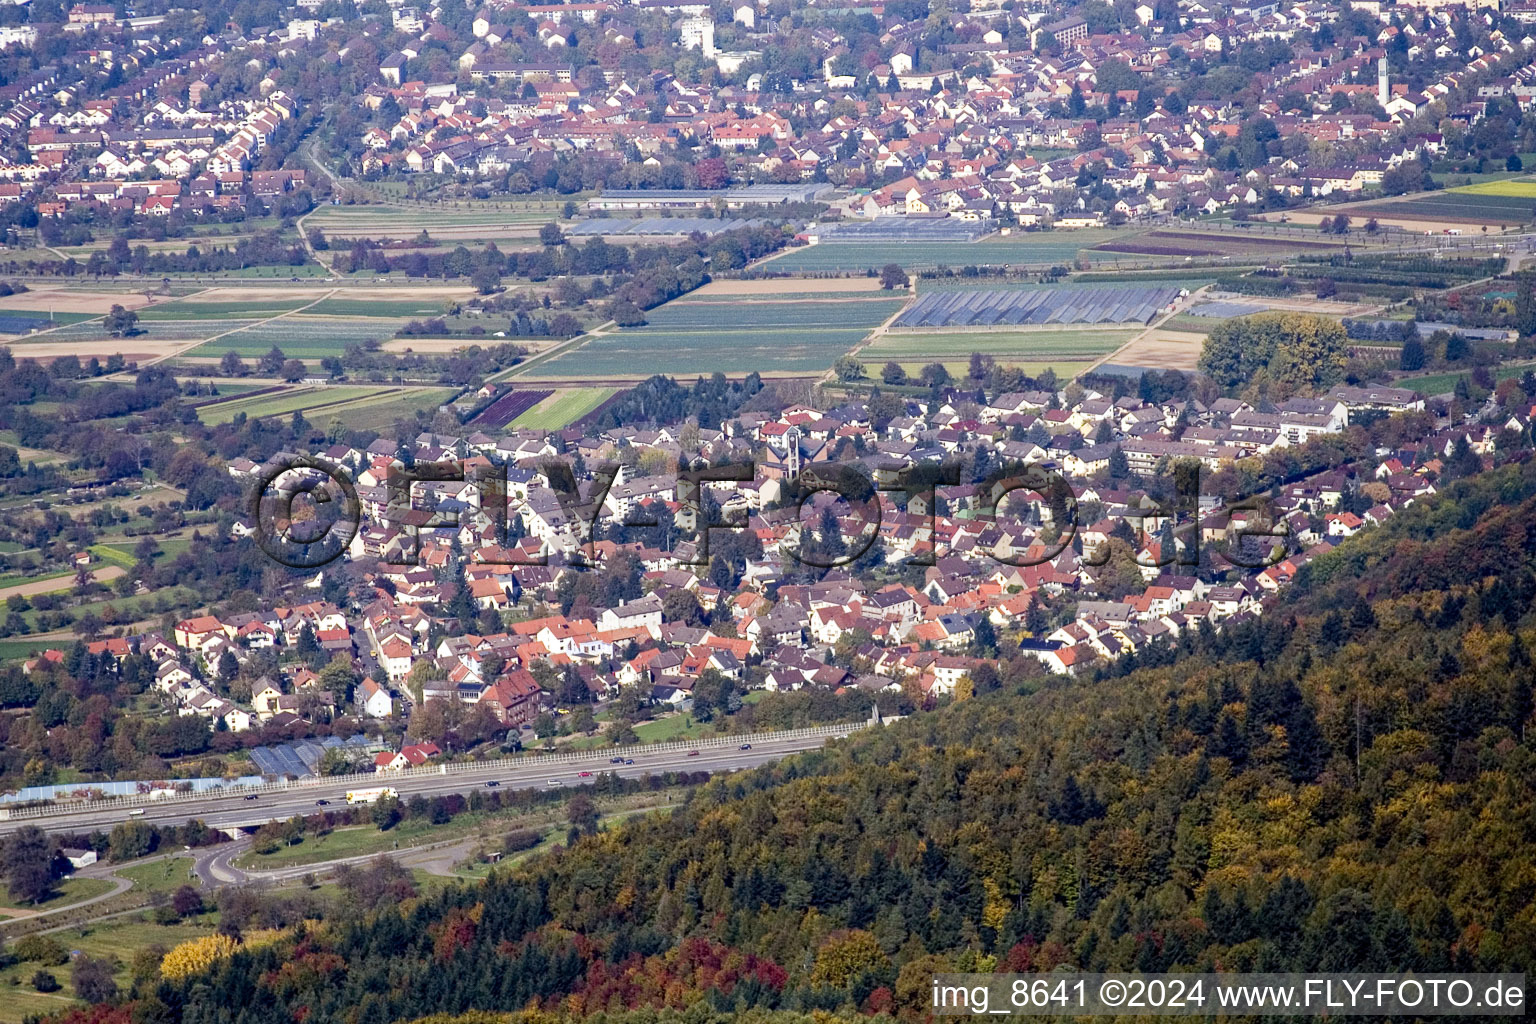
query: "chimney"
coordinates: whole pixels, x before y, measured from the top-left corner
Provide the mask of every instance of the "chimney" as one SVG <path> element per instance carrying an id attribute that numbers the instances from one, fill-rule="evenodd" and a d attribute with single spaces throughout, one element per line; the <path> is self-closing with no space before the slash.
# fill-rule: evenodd
<path id="1" fill-rule="evenodd" d="M 1378 101 L 1384 108 L 1390 99 L 1390 94 L 1387 57 L 1383 56 L 1378 61 Z"/>

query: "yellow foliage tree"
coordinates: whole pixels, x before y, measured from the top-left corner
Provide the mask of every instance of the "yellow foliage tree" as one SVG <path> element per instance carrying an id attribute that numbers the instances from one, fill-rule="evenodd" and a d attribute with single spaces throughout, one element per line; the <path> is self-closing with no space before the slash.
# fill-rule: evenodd
<path id="1" fill-rule="evenodd" d="M 239 947 L 233 939 L 224 935 L 214 934 L 183 942 L 169 951 L 162 960 L 160 970 L 163 977 L 172 980 L 178 980 L 206 970 L 220 959 L 232 955 Z"/>
<path id="2" fill-rule="evenodd" d="M 839 931 L 830 935 L 819 951 L 812 972 L 812 983 L 834 987 L 843 987 L 866 971 L 883 969 L 889 965 L 889 961 L 872 933 L 862 930 Z"/>

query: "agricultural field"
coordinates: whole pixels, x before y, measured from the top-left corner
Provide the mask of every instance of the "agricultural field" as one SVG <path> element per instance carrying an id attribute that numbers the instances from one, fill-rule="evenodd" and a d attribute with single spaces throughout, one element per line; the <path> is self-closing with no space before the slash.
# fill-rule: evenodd
<path id="1" fill-rule="evenodd" d="M 1165 370 L 1172 369 L 1194 371 L 1206 338 L 1205 334 L 1156 328 L 1141 333 L 1125 349 L 1114 352 L 1110 361 L 1117 365 Z"/>
<path id="2" fill-rule="evenodd" d="M 410 416 L 419 408 L 431 408 L 450 400 L 455 390 L 447 387 L 400 387 L 361 385 L 285 385 L 262 389 L 261 393 L 202 404 L 196 411 L 204 424 L 228 422 L 242 411 L 248 418 L 291 415 L 296 410 L 318 425 L 328 424 L 334 417 L 343 417 L 349 428 L 366 429 L 390 424 L 398 416 Z"/>
<path id="3" fill-rule="evenodd" d="M 558 389 L 534 406 L 516 417 L 511 423 L 511 427 L 544 430 L 558 430 L 563 429 L 595 410 L 616 393 L 619 389 L 602 387 Z"/>
<path id="4" fill-rule="evenodd" d="M 1489 196 L 1514 197 L 1536 200 L 1536 179 L 1529 178 L 1489 181 L 1448 189 L 1451 193 Z"/>
<path id="5" fill-rule="evenodd" d="M 332 417 L 341 417 L 349 428 L 363 430 L 385 430 L 391 428 L 399 418 L 412 419 L 417 411 L 434 409 L 451 400 L 457 391 L 453 388 L 416 387 L 387 392 L 381 392 L 371 397 L 359 400 L 338 408 L 321 410 L 316 413 L 316 422 L 329 423 Z"/>
<path id="6" fill-rule="evenodd" d="M 1118 273 L 1106 269 L 1048 281 L 1018 277 L 967 276 L 960 274 L 921 278 L 916 281 L 915 290 L 919 296 L 935 291 L 998 290 L 1030 291 L 1051 288 L 1068 288 L 1110 285 L 1117 286 L 1143 285 L 1150 286 L 1171 286 L 1192 292 L 1217 281 L 1212 274 L 1199 275 L 1190 271 L 1153 271 Z"/>
<path id="7" fill-rule="evenodd" d="M 1089 360 L 1115 350 L 1135 336 L 1136 330 L 1085 329 L 942 332 L 904 332 L 883 334 L 857 354 L 868 366 L 889 360 L 925 362 L 950 358 L 967 359 L 973 351 L 992 356 L 1000 362 Z"/>
<path id="8" fill-rule="evenodd" d="M 199 419 L 206 424 L 229 422 L 242 412 L 249 418 L 289 414 L 295 411 L 307 411 L 323 405 L 352 400 L 376 394 L 378 389 L 350 386 L 300 386 L 291 388 L 275 387 L 255 395 L 235 397 L 227 401 L 217 401 L 197 407 Z"/>
<path id="9" fill-rule="evenodd" d="M 593 336 L 518 375 L 526 379 L 637 380 L 659 373 L 688 377 L 716 372 L 742 374 L 756 371 L 766 376 L 818 374 L 906 304 L 906 296 L 890 297 L 877 294 L 872 297 L 843 297 L 796 301 L 768 300 L 728 304 L 680 299 L 647 312 L 648 324 Z"/>
<path id="10" fill-rule="evenodd" d="M 1483 224 L 1495 229 L 1536 221 L 1536 193 L 1508 191 L 1527 183 L 1513 182 L 1492 182 L 1451 190 L 1432 192 L 1412 197 L 1392 198 L 1351 205 L 1346 210 L 1353 217 L 1375 217 L 1379 220 L 1430 231 L 1479 229 Z"/>
<path id="11" fill-rule="evenodd" d="M 976 242 L 868 242 L 826 243 L 795 249 L 763 265 L 775 272 L 855 272 L 878 268 L 895 261 L 908 270 L 945 266 L 1037 266 L 1066 265 L 1080 259 L 1100 263 L 1131 259 L 1126 254 L 1100 251 L 1093 248 L 1118 238 L 1128 237 L 1128 232 L 1111 229 L 1089 229 L 1073 231 L 1024 232 L 1007 236 L 996 236 Z"/>
<path id="12" fill-rule="evenodd" d="M 497 429 L 504 428 L 510 423 L 554 393 L 551 389 L 513 389 L 507 391 L 479 413 L 470 423 L 479 429 Z"/>
<path id="13" fill-rule="evenodd" d="M 302 307 L 312 300 L 304 295 L 285 297 L 274 296 L 246 301 L 199 301 L 191 297 L 139 310 L 140 329 L 157 330 L 148 326 L 151 322 L 174 321 L 200 321 L 225 318 L 260 319 L 284 315 Z"/>
<path id="14" fill-rule="evenodd" d="M 90 314 L 97 316 L 105 315 L 114 304 L 136 310 L 150 304 L 150 300 L 140 291 L 124 291 L 73 289 L 62 286 L 41 286 L 28 291 L 4 297 L 3 302 L 8 312 L 14 315 L 46 316 L 51 312 L 55 314 L 70 313 Z"/>
<path id="15" fill-rule="evenodd" d="M 241 412 L 249 418 L 289 415 L 298 410 L 315 423 L 328 423 L 333 416 L 345 416 L 349 426 L 359 426 L 358 416 L 374 417 L 380 407 L 398 408 L 405 402 L 411 409 L 439 404 L 452 396 L 451 388 L 416 388 L 343 384 L 278 386 L 262 389 L 261 393 L 218 400 L 200 405 L 197 411 L 202 422 L 210 424 L 230 421 Z"/>
<path id="16" fill-rule="evenodd" d="M 96 314 L 88 313 L 49 312 L 32 309 L 4 308 L 0 310 L 0 317 L 14 317 L 51 320 L 53 324 L 41 329 L 49 329 L 53 326 L 64 326 L 78 323 L 95 318 Z"/>
<path id="17" fill-rule="evenodd" d="M 315 360 L 334 355 L 339 356 L 348 344 L 361 344 L 370 339 L 387 340 L 406 322 L 400 319 L 379 317 L 324 317 L 296 314 L 243 327 L 182 354 L 200 357 L 221 357 L 227 351 L 234 351 L 244 358 L 261 357 L 276 344 L 290 358 Z"/>
<path id="18" fill-rule="evenodd" d="M 255 318 L 227 318 L 215 316 L 203 319 L 178 319 L 162 321 L 146 321 L 140 324 L 134 334 L 114 338 L 100 318 L 58 328 L 29 338 L 28 342 L 39 343 L 115 340 L 124 348 L 131 348 L 134 344 L 145 341 L 191 341 L 209 337 L 225 331 L 238 330 L 256 322 Z"/>
<path id="19" fill-rule="evenodd" d="M 305 230 L 321 230 L 328 239 L 383 238 L 406 240 L 415 239 L 424 228 L 432 240 L 452 246 L 461 243 L 473 248 L 487 241 L 517 240 L 523 242 L 536 241 L 538 229 L 547 223 L 559 220 L 560 207 L 521 209 L 497 209 L 495 205 L 467 203 L 458 208 L 447 206 L 421 209 L 385 206 L 330 206 L 316 210 L 305 222 Z"/>
<path id="20" fill-rule="evenodd" d="M 1312 232 L 1301 229 L 1278 229 L 1273 226 L 1255 225 L 1252 229 L 1229 230 L 1181 230 L 1159 229 L 1129 238 L 1118 239 L 1103 243 L 1096 248 L 1102 252 L 1168 257 L 1197 257 L 1266 258 L 1286 254 L 1343 252 L 1343 243 L 1329 241 Z"/>
<path id="21" fill-rule="evenodd" d="M 389 317 L 412 318 L 442 315 L 448 300 L 435 300 L 424 297 L 403 300 L 352 298 L 327 298 L 315 303 L 304 311 L 306 315 L 317 316 L 362 317 Z"/>

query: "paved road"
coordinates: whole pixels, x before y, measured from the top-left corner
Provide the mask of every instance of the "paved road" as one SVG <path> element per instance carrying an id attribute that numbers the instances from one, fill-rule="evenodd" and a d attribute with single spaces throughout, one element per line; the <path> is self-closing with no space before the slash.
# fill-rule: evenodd
<path id="1" fill-rule="evenodd" d="M 309 874 L 322 875 L 344 865 L 367 864 L 382 855 L 398 861 L 407 868 L 420 868 L 434 874 L 452 878 L 454 867 L 466 858 L 481 840 L 473 835 L 410 847 L 393 849 L 274 869 L 260 870 L 240 868 L 233 863 L 249 851 L 251 842 L 247 839 L 196 852 L 192 868 L 201 884 L 210 888 L 257 883 L 279 883 L 292 881 Z"/>
<path id="2" fill-rule="evenodd" d="M 741 737 L 753 745 L 749 751 L 735 745 L 699 748 L 698 756 L 688 756 L 687 750 L 647 751 L 644 747 L 625 750 L 633 765 L 611 765 L 612 747 L 587 757 L 543 764 L 533 755 L 523 764 L 472 767 L 452 773 L 391 777 L 384 774 L 368 784 L 393 786 L 403 799 L 416 795 L 429 796 L 484 790 L 490 780 L 507 789 L 580 786 L 593 783 L 597 774 L 607 771 L 629 778 L 680 770 L 720 772 L 755 767 L 797 752 L 822 747 L 828 736 L 784 738 Z M 333 782 L 322 779 L 295 783 L 291 788 L 242 796 L 216 794 L 143 805 L 143 814 L 132 817 L 160 824 L 182 824 L 198 818 L 213 828 L 253 828 L 267 822 L 315 812 L 318 800 L 326 800 L 333 807 L 345 806 L 345 789 L 357 787 L 357 781 Z M 129 808 L 103 800 L 74 811 L 0 821 L 0 836 L 27 825 L 36 825 L 52 833 L 108 829 L 130 818 Z M 857 731 L 861 724 L 847 726 L 848 731 Z"/>

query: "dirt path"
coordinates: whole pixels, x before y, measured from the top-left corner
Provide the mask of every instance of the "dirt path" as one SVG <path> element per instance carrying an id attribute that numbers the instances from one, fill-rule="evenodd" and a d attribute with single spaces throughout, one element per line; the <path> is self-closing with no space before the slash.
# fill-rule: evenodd
<path id="1" fill-rule="evenodd" d="M 132 880 L 109 872 L 87 876 L 81 872 L 75 872 L 76 877 L 92 877 L 103 878 L 113 883 L 113 887 L 108 891 L 93 897 L 42 911 L 8 910 L 3 913 L 8 915 L 7 920 L 13 922 L 30 921 L 63 913 L 77 911 L 84 907 L 107 900 L 131 889 L 133 885 Z"/>
<path id="2" fill-rule="evenodd" d="M 0 602 L 16 595 L 29 597 L 71 589 L 74 585 L 74 574 L 70 574 L 17 585 L 0 590 Z M 96 582 L 106 583 L 125 575 L 126 571 L 122 566 L 110 565 L 94 570 L 91 575 Z"/>

